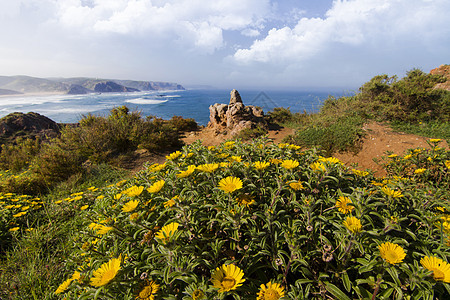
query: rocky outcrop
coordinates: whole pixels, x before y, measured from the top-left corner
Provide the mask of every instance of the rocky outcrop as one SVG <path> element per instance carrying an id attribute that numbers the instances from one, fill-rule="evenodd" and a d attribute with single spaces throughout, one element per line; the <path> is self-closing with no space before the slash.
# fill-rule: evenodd
<path id="1" fill-rule="evenodd" d="M 264 128 L 268 127 L 267 123 L 264 118 L 264 113 L 262 109 L 258 107 L 249 105 L 250 106 L 245 106 L 237 90 L 232 90 L 230 94 L 230 100 L 229 104 L 219 104 L 217 103 L 209 107 L 210 113 L 210 121 L 208 124 L 208 128 L 212 128 L 218 133 L 228 133 L 232 136 L 237 135 L 242 129 L 251 129 L 259 126 Z"/>
<path id="2" fill-rule="evenodd" d="M 37 136 L 43 138 L 56 137 L 59 133 L 59 127 L 57 123 L 47 117 L 34 112 L 30 112 L 26 114 L 17 112 L 8 115 L 0 119 L 0 140 L 4 141 L 6 139 L 11 138 L 15 138 L 21 136 L 29 137 L 33 138 Z"/>
<path id="3" fill-rule="evenodd" d="M 442 65 L 437 68 L 431 70 L 430 73 L 430 74 L 435 75 L 439 75 L 443 76 L 447 78 L 447 80 L 446 82 L 438 83 L 435 87 L 435 88 L 440 89 L 444 89 L 450 91 L 450 65 Z"/>

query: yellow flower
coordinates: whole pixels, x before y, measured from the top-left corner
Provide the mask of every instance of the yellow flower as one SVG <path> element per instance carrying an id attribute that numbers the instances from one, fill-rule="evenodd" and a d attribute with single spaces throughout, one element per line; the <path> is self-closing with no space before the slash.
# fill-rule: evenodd
<path id="1" fill-rule="evenodd" d="M 389 158 L 394 158 L 398 156 L 397 154 L 392 154 L 387 157 Z"/>
<path id="2" fill-rule="evenodd" d="M 348 197 L 340 196 L 336 202 L 336 206 L 340 212 L 346 214 L 350 212 L 354 209 L 354 206 L 349 206 L 348 204 L 352 203 L 351 199 Z"/>
<path id="3" fill-rule="evenodd" d="M 362 171 L 355 169 L 350 170 L 356 175 L 362 177 L 369 175 L 369 172 L 365 171 Z"/>
<path id="4" fill-rule="evenodd" d="M 318 161 L 321 162 L 336 164 L 342 164 L 342 162 L 337 158 L 333 157 L 323 158 L 325 157 L 320 157 Z"/>
<path id="5" fill-rule="evenodd" d="M 11 229 L 10 227 L 9 232 L 14 232 L 19 230 L 21 228 L 19 227 L 14 227 L 12 228 Z"/>
<path id="6" fill-rule="evenodd" d="M 74 280 L 79 280 L 81 276 L 80 272 L 79 271 L 75 271 L 72 276 L 71 279 Z"/>
<path id="7" fill-rule="evenodd" d="M 299 166 L 299 162 L 295 160 L 290 160 L 290 159 L 288 160 L 283 160 L 281 164 L 281 168 L 282 167 L 288 170 L 295 168 Z"/>
<path id="8" fill-rule="evenodd" d="M 136 299 L 141 300 L 154 300 L 155 295 L 159 289 L 159 285 L 153 281 L 147 281 L 147 283 L 145 287 L 141 290 L 136 298 Z"/>
<path id="9" fill-rule="evenodd" d="M 80 206 L 80 210 L 86 210 L 89 206 L 90 205 L 85 205 L 81 207 Z"/>
<path id="10" fill-rule="evenodd" d="M 171 223 L 162 227 L 157 233 L 155 237 L 160 240 L 161 240 L 163 244 L 167 244 L 170 240 L 177 230 L 179 226 L 179 223 L 174 222 L 172 223 Z"/>
<path id="11" fill-rule="evenodd" d="M 346 219 L 343 223 L 347 229 L 354 233 L 361 231 L 362 227 L 361 221 L 357 218 L 352 216 L 350 216 L 346 218 Z"/>
<path id="12" fill-rule="evenodd" d="M 70 278 L 66 280 L 61 284 L 59 286 L 54 293 L 57 294 L 59 294 L 65 292 L 73 280 L 74 279 Z"/>
<path id="13" fill-rule="evenodd" d="M 446 160 L 445 162 L 445 166 L 449 169 L 450 169 L 450 160 Z"/>
<path id="14" fill-rule="evenodd" d="M 283 160 L 279 159 L 274 158 L 270 160 L 271 163 L 276 165 L 281 163 L 282 161 Z"/>
<path id="15" fill-rule="evenodd" d="M 437 143 L 441 142 L 441 139 L 430 139 L 429 141 L 432 143 Z"/>
<path id="16" fill-rule="evenodd" d="M 300 180 L 298 181 L 289 183 L 289 186 L 293 189 L 297 191 L 297 190 L 301 190 L 305 188 L 304 187 L 301 181 Z"/>
<path id="17" fill-rule="evenodd" d="M 420 262 L 423 267 L 433 272 L 433 276 L 435 280 L 439 281 L 443 281 L 447 283 L 450 283 L 450 265 L 446 262 L 439 258 L 430 256 L 426 256 L 421 259 Z"/>
<path id="18" fill-rule="evenodd" d="M 413 172 L 416 174 L 421 174 L 425 172 L 427 170 L 424 168 L 421 168 L 417 169 Z"/>
<path id="19" fill-rule="evenodd" d="M 91 223 L 89 226 L 89 228 L 94 229 L 92 230 L 96 231 L 96 234 L 101 235 L 105 234 L 110 231 L 113 230 L 113 227 L 103 225 L 94 223 Z"/>
<path id="20" fill-rule="evenodd" d="M 245 194 L 242 194 L 238 196 L 236 200 L 240 206 L 250 207 L 248 206 L 251 205 L 255 203 L 254 199 L 249 195 Z"/>
<path id="21" fill-rule="evenodd" d="M 119 200 L 122 196 L 122 195 L 123 194 L 119 193 L 115 195 L 114 198 L 115 200 Z"/>
<path id="22" fill-rule="evenodd" d="M 382 192 L 386 194 L 388 196 L 392 196 L 390 197 L 396 198 L 403 197 L 401 191 L 397 191 L 389 188 L 390 187 L 385 186 L 381 188 Z"/>
<path id="23" fill-rule="evenodd" d="M 174 152 L 167 156 L 166 157 L 167 160 L 174 160 L 180 157 L 183 154 L 179 151 L 175 151 L 177 152 Z"/>
<path id="24" fill-rule="evenodd" d="M 243 184 L 241 179 L 236 177 L 230 176 L 227 177 L 222 179 L 219 183 L 219 189 L 220 189 L 227 193 L 230 193 L 234 191 L 242 188 Z"/>
<path id="25" fill-rule="evenodd" d="M 129 188 L 124 191 L 123 190 L 123 194 L 125 194 L 130 197 L 133 197 L 138 196 L 143 192 L 144 186 L 137 186 L 135 185 Z"/>
<path id="26" fill-rule="evenodd" d="M 138 219 L 139 217 L 139 213 L 134 213 L 129 216 L 129 217 L 131 221 L 134 221 Z"/>
<path id="27" fill-rule="evenodd" d="M 12 216 L 16 218 L 22 216 L 26 214 L 26 212 L 20 212 Z"/>
<path id="28" fill-rule="evenodd" d="M 175 197 L 173 197 L 173 198 L 165 202 L 164 201 L 164 206 L 165 208 L 174 206 L 176 203 L 175 199 L 177 198 Z"/>
<path id="29" fill-rule="evenodd" d="M 315 162 L 310 165 L 310 167 L 313 171 L 324 172 L 326 171 L 326 167 L 321 163 L 319 162 Z"/>
<path id="30" fill-rule="evenodd" d="M 224 147 L 228 149 L 230 149 L 234 148 L 235 142 L 236 141 L 228 141 L 224 143 Z"/>
<path id="31" fill-rule="evenodd" d="M 165 168 L 166 164 L 160 164 L 156 163 L 152 165 L 151 165 L 148 170 L 151 172 L 158 172 Z"/>
<path id="32" fill-rule="evenodd" d="M 380 252 L 381 257 L 386 261 L 391 264 L 394 264 L 401 263 L 406 255 L 404 249 L 400 246 L 396 244 L 390 242 L 387 242 L 383 243 L 378 247 Z"/>
<path id="33" fill-rule="evenodd" d="M 215 288 L 219 289 L 219 292 L 225 292 L 236 289 L 238 287 L 246 280 L 242 278 L 244 274 L 241 269 L 233 264 L 228 265 L 224 264 L 222 266 L 217 268 L 213 271 L 211 279 L 212 284 Z"/>
<path id="34" fill-rule="evenodd" d="M 134 211 L 137 207 L 139 203 L 139 200 L 133 200 L 128 202 L 123 205 L 122 210 L 124 212 L 130 212 Z"/>
<path id="35" fill-rule="evenodd" d="M 163 187 L 165 183 L 164 179 L 159 181 L 155 182 L 153 185 L 146 189 L 150 193 L 156 193 L 160 191 Z"/>
<path id="36" fill-rule="evenodd" d="M 275 300 L 279 299 L 284 296 L 285 292 L 284 293 L 284 289 L 280 284 L 276 283 L 269 282 L 265 285 L 261 283 L 260 290 L 257 296 L 257 300 Z"/>
<path id="37" fill-rule="evenodd" d="M 184 178 L 189 176 L 195 171 L 196 167 L 195 165 L 192 165 L 188 166 L 187 170 L 183 171 L 182 171 L 179 173 L 175 175 L 179 178 Z"/>
<path id="38" fill-rule="evenodd" d="M 203 164 L 198 166 L 197 169 L 203 172 L 210 173 L 211 173 L 218 169 L 219 168 L 219 164 L 215 163 L 210 163 L 212 164 Z"/>
<path id="39" fill-rule="evenodd" d="M 195 300 L 199 300 L 204 298 L 205 296 L 204 292 L 202 290 L 198 289 L 196 289 L 192 294 L 192 299 Z"/>
<path id="40" fill-rule="evenodd" d="M 91 279 L 91 285 L 97 287 L 103 286 L 107 284 L 112 280 L 114 279 L 121 267 L 121 256 L 117 257 L 119 258 L 113 258 L 107 262 L 102 264 L 98 269 L 93 272 L 93 276 Z"/>
<path id="41" fill-rule="evenodd" d="M 231 157 L 227 159 L 231 162 L 241 162 L 242 160 L 241 156 L 231 156 Z"/>
<path id="42" fill-rule="evenodd" d="M 257 161 L 258 162 L 254 162 L 254 164 L 253 164 L 255 168 L 255 169 L 259 170 L 263 170 L 267 168 L 270 164 L 269 162 Z"/>
<path id="43" fill-rule="evenodd" d="M 411 158 L 413 156 L 410 154 L 406 155 L 402 158 L 405 160 L 407 160 Z"/>

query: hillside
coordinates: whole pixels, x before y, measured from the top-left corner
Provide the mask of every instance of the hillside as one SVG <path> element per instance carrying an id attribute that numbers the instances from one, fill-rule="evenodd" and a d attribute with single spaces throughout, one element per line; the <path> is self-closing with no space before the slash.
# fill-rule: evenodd
<path id="1" fill-rule="evenodd" d="M 94 92 L 132 92 L 139 91 L 162 90 L 182 90 L 185 88 L 177 83 L 165 82 L 143 81 L 122 80 L 80 77 L 74 78 L 42 78 L 27 76 L 0 76 L 0 89 L 8 90 L 8 94 L 19 93 L 50 93 L 58 92 L 66 94 L 82 94 Z"/>

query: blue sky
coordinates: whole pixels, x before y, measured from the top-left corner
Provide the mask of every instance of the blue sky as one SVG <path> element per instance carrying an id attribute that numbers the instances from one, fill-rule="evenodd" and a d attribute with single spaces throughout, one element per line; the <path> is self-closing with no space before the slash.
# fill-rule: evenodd
<path id="1" fill-rule="evenodd" d="M 209 85 L 220 88 L 254 88 L 261 89 L 280 88 L 301 89 L 333 87 L 355 89 L 377 74 L 404 76 L 409 69 L 419 68 L 426 72 L 442 64 L 450 64 L 450 1 L 445 0 L 265 0 L 25 0 L 0 0 L 0 75 L 26 75 L 42 77 L 73 77 L 80 76 L 177 82 L 184 85 Z"/>

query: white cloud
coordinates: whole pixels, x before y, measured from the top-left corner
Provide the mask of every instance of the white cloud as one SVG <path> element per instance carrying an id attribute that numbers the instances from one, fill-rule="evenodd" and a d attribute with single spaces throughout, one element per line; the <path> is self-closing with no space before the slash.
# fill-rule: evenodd
<path id="1" fill-rule="evenodd" d="M 249 48 L 236 50 L 233 57 L 236 62 L 243 63 L 283 63 L 287 65 L 303 62 L 330 50 L 334 47 L 343 45 L 352 48 L 364 49 L 377 47 L 381 50 L 387 47 L 395 50 L 398 46 L 403 48 L 402 43 L 408 39 L 414 40 L 418 45 L 428 42 L 437 42 L 443 38 L 448 39 L 450 28 L 448 21 L 448 14 L 450 10 L 450 2 L 445 0 L 428 1 L 422 0 L 352 0 L 346 1 L 336 0 L 323 18 L 301 18 L 294 27 L 272 28 L 264 39 L 254 41 Z"/>
<path id="2" fill-rule="evenodd" d="M 206 53 L 211 53 L 224 45 L 223 38 L 223 30 L 234 30 L 243 31 L 255 35 L 254 28 L 264 22 L 264 18 L 270 9 L 270 0 L 218 0 L 214 1 L 204 0 L 174 0 L 162 1 L 140 0 L 94 0 L 89 2 L 77 0 L 57 0 L 57 6 L 58 10 L 55 21 L 68 29 L 76 30 L 84 34 L 110 34 L 135 35 L 142 37 L 182 41 L 194 49 L 198 49 Z"/>

